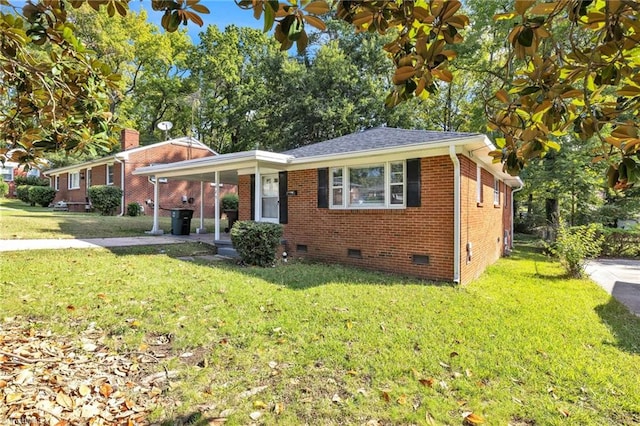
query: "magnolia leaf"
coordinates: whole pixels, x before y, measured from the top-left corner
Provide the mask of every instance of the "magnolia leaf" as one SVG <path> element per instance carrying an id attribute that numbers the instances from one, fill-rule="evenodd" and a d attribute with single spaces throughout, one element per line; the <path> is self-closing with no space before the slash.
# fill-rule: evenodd
<path id="1" fill-rule="evenodd" d="M 404 66 L 397 69 L 393 77 L 393 80 L 394 84 L 400 84 L 405 81 L 412 77 L 416 74 L 416 70 L 411 66 Z"/>
<path id="2" fill-rule="evenodd" d="M 485 421 L 482 417 L 472 412 L 466 412 L 464 413 L 463 414 L 464 422 L 469 425 L 476 425 L 484 423 Z"/>
<path id="3" fill-rule="evenodd" d="M 312 2 L 304 8 L 306 12 L 311 13 L 315 15 L 321 15 L 329 12 L 330 11 L 330 7 L 328 3 L 326 1 L 322 0 L 317 0 Z"/>
<path id="4" fill-rule="evenodd" d="M 560 151 L 561 147 L 557 142 L 551 141 L 546 141 L 546 146 L 557 151 Z"/>
<path id="5" fill-rule="evenodd" d="M 326 28 L 326 24 L 320 19 L 314 16 L 306 15 L 302 18 L 306 21 L 311 25 L 321 31 L 324 31 Z"/>
<path id="6" fill-rule="evenodd" d="M 502 89 L 497 92 L 496 93 L 496 98 L 500 101 L 504 103 L 509 103 L 509 99 L 508 94 L 505 89 Z"/>
<path id="7" fill-rule="evenodd" d="M 112 386 L 111 385 L 107 383 L 103 383 L 100 387 L 99 389 L 99 393 L 103 396 L 105 397 L 109 397 L 112 394 L 113 390 Z"/>
<path id="8" fill-rule="evenodd" d="M 519 15 L 517 14 L 519 13 L 512 12 L 508 12 L 510 13 L 505 13 L 497 14 L 493 16 L 493 20 L 497 22 L 497 21 L 504 20 L 510 20 Z"/>
<path id="9" fill-rule="evenodd" d="M 73 410 L 74 406 L 73 399 L 67 395 L 62 392 L 58 392 L 56 396 L 56 402 L 61 406 L 68 410 Z"/>
<path id="10" fill-rule="evenodd" d="M 418 380 L 420 384 L 426 387 L 432 387 L 434 383 L 434 379 L 430 377 L 426 379 L 420 379 Z"/>
<path id="11" fill-rule="evenodd" d="M 529 8 L 529 13 L 533 15 L 546 15 L 552 13 L 558 6 L 558 2 L 553 1 L 555 2 L 541 3 L 540 3 L 534 6 L 530 9 Z"/>
<path id="12" fill-rule="evenodd" d="M 630 97 L 634 97 L 640 95 L 640 87 L 631 85 L 627 85 L 616 91 L 617 94 L 621 96 Z"/>
<path id="13" fill-rule="evenodd" d="M 532 6 L 532 5 L 536 3 L 536 0 L 515 0 L 514 9 L 515 7 L 516 12 L 521 15 L 524 15 L 528 8 Z"/>

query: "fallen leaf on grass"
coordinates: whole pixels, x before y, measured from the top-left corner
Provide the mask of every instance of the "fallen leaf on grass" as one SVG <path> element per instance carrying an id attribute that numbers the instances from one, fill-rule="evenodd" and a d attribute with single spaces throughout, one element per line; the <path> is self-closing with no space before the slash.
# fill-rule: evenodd
<path id="1" fill-rule="evenodd" d="M 252 388 L 252 389 L 241 392 L 238 396 L 241 398 L 245 398 L 253 396 L 266 389 L 267 389 L 267 386 L 260 386 Z"/>
<path id="2" fill-rule="evenodd" d="M 22 399 L 22 393 L 7 393 L 5 397 L 5 402 L 8 404 L 18 401 L 21 399 Z"/>
<path id="3" fill-rule="evenodd" d="M 434 382 L 434 379 L 430 377 L 426 379 L 420 379 L 418 380 L 420 384 L 426 387 L 432 387 Z"/>
<path id="4" fill-rule="evenodd" d="M 401 405 L 406 405 L 407 401 L 407 399 L 406 395 L 402 394 L 397 400 L 397 403 Z"/>
<path id="5" fill-rule="evenodd" d="M 111 385 L 107 383 L 103 383 L 100 387 L 99 391 L 101 395 L 105 397 L 109 397 L 113 391 L 113 389 Z"/>
<path id="6" fill-rule="evenodd" d="M 567 410 L 563 409 L 558 409 L 559 412 L 566 418 L 570 417 L 570 413 Z"/>
<path id="7" fill-rule="evenodd" d="M 262 415 L 262 412 L 258 411 L 253 411 L 255 412 L 250 413 L 249 417 L 253 420 L 255 421 L 259 419 Z"/>
<path id="8" fill-rule="evenodd" d="M 334 394 L 332 398 L 332 402 L 338 404 L 342 403 L 342 400 L 338 393 Z"/>
<path id="9" fill-rule="evenodd" d="M 485 421 L 482 417 L 472 412 L 465 412 L 461 415 L 463 415 L 464 423 L 468 425 L 472 426 L 484 423 Z"/>
<path id="10" fill-rule="evenodd" d="M 387 390 L 381 390 L 381 396 L 384 401 L 388 403 L 392 400 L 391 399 L 389 393 L 391 391 Z"/>
<path id="11" fill-rule="evenodd" d="M 284 403 L 280 402 L 276 402 L 278 403 L 275 403 L 274 408 L 273 410 L 276 415 L 280 415 L 284 410 Z"/>
<path id="12" fill-rule="evenodd" d="M 433 416 L 428 412 L 426 412 L 425 415 L 425 420 L 427 425 L 432 426 L 436 426 L 436 422 Z"/>
<path id="13" fill-rule="evenodd" d="M 257 409 L 266 409 L 267 407 L 266 403 L 260 400 L 258 400 L 253 402 L 253 407 Z"/>
<path id="14" fill-rule="evenodd" d="M 61 406 L 69 410 L 73 410 L 74 406 L 72 398 L 62 392 L 59 392 L 56 396 L 56 402 Z"/>

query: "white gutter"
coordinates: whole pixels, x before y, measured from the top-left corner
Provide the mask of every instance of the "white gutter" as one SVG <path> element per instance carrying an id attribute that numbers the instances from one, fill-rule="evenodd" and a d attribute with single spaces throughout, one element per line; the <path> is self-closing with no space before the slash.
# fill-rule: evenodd
<path id="1" fill-rule="evenodd" d="M 514 224 L 515 220 L 514 201 L 514 194 L 522 190 L 524 186 L 524 182 L 523 184 L 522 180 L 519 188 L 515 189 L 512 188 L 511 201 L 511 212 L 512 216 L 511 221 L 511 235 L 510 248 L 513 249 L 514 245 Z"/>
<path id="2" fill-rule="evenodd" d="M 461 256 L 460 249 L 461 221 L 460 198 L 461 189 L 460 166 L 460 162 L 456 154 L 455 146 L 451 145 L 449 147 L 449 154 L 454 166 L 454 225 L 453 223 L 454 231 L 454 276 L 453 281 L 456 285 L 460 283 Z"/>

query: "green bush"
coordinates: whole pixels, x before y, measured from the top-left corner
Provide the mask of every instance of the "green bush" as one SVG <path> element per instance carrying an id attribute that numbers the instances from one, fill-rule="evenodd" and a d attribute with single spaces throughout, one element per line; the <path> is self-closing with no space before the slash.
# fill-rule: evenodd
<path id="1" fill-rule="evenodd" d="M 139 203 L 136 202 L 132 202 L 127 205 L 127 215 L 133 217 L 139 216 L 142 212 L 142 208 Z"/>
<path id="2" fill-rule="evenodd" d="M 0 195 L 1 197 L 5 197 L 8 194 L 9 190 L 9 184 L 5 182 L 1 177 L 0 180 Z"/>
<path id="3" fill-rule="evenodd" d="M 602 246 L 602 255 L 609 257 L 640 257 L 640 229 L 625 230 L 623 229 L 603 227 L 600 231 L 603 239 Z"/>
<path id="4" fill-rule="evenodd" d="M 245 264 L 264 267 L 273 265 L 275 261 L 278 247 L 283 233 L 283 229 L 281 225 L 272 223 L 248 221 L 237 221 L 231 230 L 231 239 L 234 247 Z"/>
<path id="5" fill-rule="evenodd" d="M 112 215 L 120 205 L 123 192 L 120 188 L 108 185 L 99 185 L 95 186 L 91 186 L 88 191 L 92 206 L 103 215 Z"/>
<path id="6" fill-rule="evenodd" d="M 222 210 L 238 210 L 239 200 L 238 195 L 236 194 L 230 193 L 225 195 L 224 195 L 221 200 L 222 206 Z"/>
<path id="7" fill-rule="evenodd" d="M 55 189 L 48 186 L 28 186 L 28 193 L 29 199 L 31 203 L 39 205 L 43 207 L 48 207 L 53 201 L 55 199 L 56 193 Z"/>
<path id="8" fill-rule="evenodd" d="M 33 206 L 36 203 L 31 202 L 30 199 L 29 194 L 29 190 L 30 186 L 28 185 L 18 185 L 20 186 L 16 186 L 16 194 L 17 198 L 24 202 Z"/>
<path id="9" fill-rule="evenodd" d="M 568 227 L 562 223 L 558 229 L 557 238 L 551 252 L 559 258 L 560 262 L 567 272 L 572 277 L 583 277 L 585 264 L 587 259 L 595 257 L 599 255 L 602 249 L 603 236 L 599 235 L 599 229 L 595 224 L 572 227 Z"/>
<path id="10" fill-rule="evenodd" d="M 19 185 L 40 186 L 50 186 L 49 180 L 45 178 L 42 178 L 34 176 L 15 176 L 14 181 L 15 185 Z"/>

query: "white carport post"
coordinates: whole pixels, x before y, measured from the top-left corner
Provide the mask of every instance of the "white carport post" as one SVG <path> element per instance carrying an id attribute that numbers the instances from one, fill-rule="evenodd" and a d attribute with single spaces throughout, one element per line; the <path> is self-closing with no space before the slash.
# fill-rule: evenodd
<path id="1" fill-rule="evenodd" d="M 220 213 L 219 190 L 219 172 L 217 171 L 215 172 L 214 193 L 214 241 L 220 241 Z"/>
<path id="2" fill-rule="evenodd" d="M 204 225 L 204 181 L 201 181 L 200 184 L 200 226 L 196 231 L 197 234 L 204 234 L 206 233 L 206 229 Z"/>
<path id="3" fill-rule="evenodd" d="M 153 212 L 153 225 L 152 229 L 149 233 L 153 235 L 159 235 L 163 234 L 163 230 L 159 229 L 159 198 L 160 200 L 159 191 L 159 177 L 156 175 L 154 175 L 154 189 Z"/>

